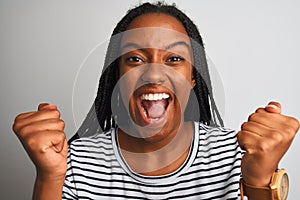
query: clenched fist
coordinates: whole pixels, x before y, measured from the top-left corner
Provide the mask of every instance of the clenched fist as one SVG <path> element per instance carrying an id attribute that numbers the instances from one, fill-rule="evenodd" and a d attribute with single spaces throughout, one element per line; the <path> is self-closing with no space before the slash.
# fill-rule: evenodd
<path id="1" fill-rule="evenodd" d="M 299 128 L 299 122 L 294 118 L 287 116 L 281 114 L 281 105 L 276 102 L 271 102 L 264 108 L 260 108 L 255 111 L 255 113 L 251 114 L 247 122 L 243 123 L 241 127 L 241 130 L 238 134 L 238 140 L 240 147 L 246 151 L 242 159 L 242 163 L 241 168 L 244 181 L 250 185 L 257 186 L 267 186 L 270 182 L 271 177 L 277 168 L 279 162 L 290 146 Z"/>
<path id="2" fill-rule="evenodd" d="M 44 184 L 53 183 L 52 185 L 56 187 L 61 191 L 67 167 L 67 157 L 68 147 L 66 137 L 64 131 L 64 122 L 60 118 L 60 113 L 55 105 L 47 104 L 40 104 L 37 111 L 24 113 L 17 116 L 13 125 L 13 129 L 36 167 L 37 175 L 35 188 L 39 187 L 39 192 Z M 34 194 L 34 199 L 43 199 L 43 196 L 38 194 Z M 50 191 L 48 192 L 53 192 L 49 187 L 45 189 Z M 44 196 L 50 197 L 48 194 Z"/>

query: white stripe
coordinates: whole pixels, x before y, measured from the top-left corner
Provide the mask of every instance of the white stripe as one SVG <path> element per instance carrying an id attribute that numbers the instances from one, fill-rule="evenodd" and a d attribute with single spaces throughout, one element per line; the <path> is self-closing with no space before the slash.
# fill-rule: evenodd
<path id="1" fill-rule="evenodd" d="M 137 180 L 132 173 L 125 171 L 117 160 L 111 141 L 113 138 L 110 134 L 114 132 L 113 128 L 109 133 L 95 136 L 90 138 L 80 139 L 73 142 L 70 150 L 72 155 L 68 157 L 70 162 L 67 177 L 63 191 L 64 198 L 72 198 L 72 196 L 87 197 L 94 199 L 109 199 L 107 195 L 121 195 L 120 199 L 127 199 L 126 196 L 154 199 L 176 198 L 181 199 L 181 195 L 191 195 L 197 193 L 200 194 L 189 198 L 194 199 L 210 199 L 222 195 L 228 191 L 235 190 L 224 197 L 220 197 L 220 199 L 232 198 L 237 198 L 239 186 L 238 183 L 240 176 L 240 161 L 241 155 L 240 150 L 237 146 L 237 142 L 235 137 L 235 133 L 227 129 L 219 129 L 213 128 L 200 124 L 195 124 L 196 132 L 193 145 L 196 145 L 191 153 L 191 159 L 186 161 L 187 167 L 183 169 L 173 177 L 165 179 L 161 178 L 157 178 L 155 185 L 148 182 L 141 177 Z M 92 193 L 105 194 L 106 197 L 94 195 Z M 217 148 L 223 144 L 227 145 L 220 148 Z M 91 169 L 95 172 L 85 170 L 83 169 Z M 85 158 L 82 156 L 89 156 L 92 158 Z M 91 151 L 95 153 L 84 152 L 82 151 Z M 119 199 L 115 196 L 110 199 Z M 100 148 L 102 152 L 97 154 Z M 104 155 L 112 155 L 108 158 Z M 227 187 L 230 183 L 235 183 Z M 197 142 L 200 141 L 200 146 Z M 230 158 L 222 159 L 226 157 Z M 82 191 L 87 190 L 88 192 Z"/>

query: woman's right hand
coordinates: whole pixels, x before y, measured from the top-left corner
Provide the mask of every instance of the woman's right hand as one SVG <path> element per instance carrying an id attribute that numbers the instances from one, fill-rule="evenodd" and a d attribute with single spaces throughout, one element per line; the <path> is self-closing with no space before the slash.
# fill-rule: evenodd
<path id="1" fill-rule="evenodd" d="M 15 119 L 13 126 L 13 130 L 19 138 L 27 153 L 35 165 L 37 172 L 37 179 L 44 181 L 48 181 L 50 180 L 63 182 L 66 173 L 67 167 L 67 160 L 68 146 L 66 138 L 64 131 L 64 121 L 60 119 L 60 113 L 55 105 L 49 104 L 40 104 L 37 111 L 29 112 L 18 115 Z"/>

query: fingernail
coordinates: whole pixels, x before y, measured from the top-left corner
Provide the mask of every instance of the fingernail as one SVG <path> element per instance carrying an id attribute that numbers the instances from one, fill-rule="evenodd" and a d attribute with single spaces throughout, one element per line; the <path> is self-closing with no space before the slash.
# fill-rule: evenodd
<path id="1" fill-rule="evenodd" d="M 45 106 L 45 107 L 53 109 L 56 109 L 56 105 L 54 104 L 49 104 Z"/>
<path id="2" fill-rule="evenodd" d="M 267 104 L 267 107 L 271 107 L 275 109 L 279 108 L 277 106 L 273 104 L 269 104 L 268 106 Z"/>

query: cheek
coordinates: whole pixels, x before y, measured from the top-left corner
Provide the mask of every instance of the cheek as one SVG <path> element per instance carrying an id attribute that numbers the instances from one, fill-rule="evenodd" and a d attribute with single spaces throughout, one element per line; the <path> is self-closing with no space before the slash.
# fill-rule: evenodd
<path id="1" fill-rule="evenodd" d="M 141 73 L 139 70 L 135 69 L 130 69 L 130 70 L 125 67 L 122 67 L 124 68 L 119 70 L 119 74 L 120 74 L 118 82 L 118 86 L 120 89 L 120 91 L 123 102 L 128 104 L 130 98 L 137 88 L 138 86 L 141 75 Z"/>
<path id="2" fill-rule="evenodd" d="M 169 73 L 170 80 L 174 88 L 174 94 L 176 97 L 176 99 L 182 110 L 185 110 L 187 103 L 189 99 L 190 93 L 193 87 L 192 82 L 192 73 L 188 70 L 174 71 L 174 70 Z"/>
<path id="3" fill-rule="evenodd" d="M 178 100 L 182 111 L 184 111 L 185 110 L 188 103 L 189 98 L 191 89 L 190 87 L 185 89 L 177 93 L 177 100 Z"/>
<path id="4" fill-rule="evenodd" d="M 128 100 L 128 96 L 129 92 L 124 92 L 129 90 L 128 86 L 130 86 L 130 80 L 131 80 L 126 73 L 129 71 L 125 66 L 123 62 L 121 60 L 119 63 L 119 68 L 118 75 L 119 73 L 118 84 L 117 82 L 119 89 L 120 87 L 120 93 L 122 98 L 124 102 L 127 100 Z"/>
<path id="5" fill-rule="evenodd" d="M 119 59 L 118 75 L 119 79 L 126 73 L 127 69 L 124 64 L 122 60 L 122 58 Z"/>
<path id="6" fill-rule="evenodd" d="M 186 66 L 186 67 L 182 69 L 179 71 L 177 72 L 181 75 L 177 77 L 179 78 L 178 79 L 182 84 L 182 90 L 186 90 L 190 89 L 194 87 L 195 82 L 193 78 L 194 77 L 192 67 L 190 66 Z"/>
<path id="7" fill-rule="evenodd" d="M 119 84 L 121 98 L 123 101 L 125 106 L 128 106 L 128 104 L 130 97 L 133 93 L 134 92 L 134 88 L 132 87 L 133 85 L 133 79 L 131 79 L 125 75 L 123 75 L 119 80 L 118 84 Z"/>

